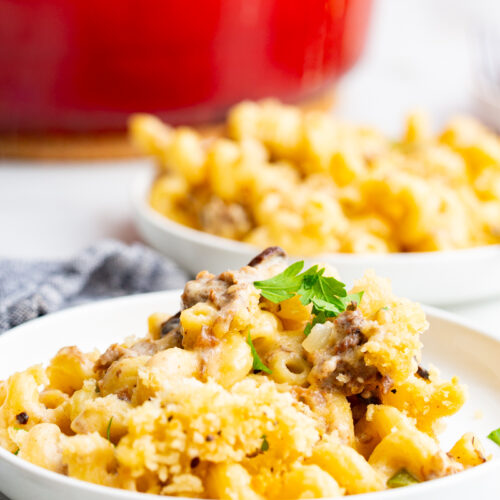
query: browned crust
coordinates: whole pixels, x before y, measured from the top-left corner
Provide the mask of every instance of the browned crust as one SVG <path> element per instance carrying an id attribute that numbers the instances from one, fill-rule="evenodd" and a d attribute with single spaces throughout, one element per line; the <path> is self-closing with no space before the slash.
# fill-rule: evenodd
<path id="1" fill-rule="evenodd" d="M 248 266 L 255 267 L 257 266 L 269 258 L 277 256 L 285 258 L 288 257 L 286 253 L 281 247 L 277 246 L 272 246 L 265 249 L 260 253 L 253 258 L 248 264 Z"/>
<path id="2" fill-rule="evenodd" d="M 427 381 L 430 380 L 430 374 L 428 370 L 424 368 L 420 365 L 418 365 L 418 369 L 417 370 L 416 375 L 423 379 Z"/>
<path id="3" fill-rule="evenodd" d="M 171 317 L 161 324 L 161 337 L 165 336 L 173 330 L 180 327 L 180 319 L 181 311 L 178 311 L 175 315 L 171 316 Z"/>

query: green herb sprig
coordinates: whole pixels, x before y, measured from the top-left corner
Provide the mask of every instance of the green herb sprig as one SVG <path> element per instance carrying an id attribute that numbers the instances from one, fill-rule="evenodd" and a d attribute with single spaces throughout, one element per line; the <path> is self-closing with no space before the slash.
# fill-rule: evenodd
<path id="1" fill-rule="evenodd" d="M 261 447 L 261 451 L 264 452 L 269 450 L 269 444 L 267 440 L 267 437 L 264 433 L 261 437 L 262 441 Z"/>
<path id="2" fill-rule="evenodd" d="M 264 364 L 256 350 L 251 338 L 250 331 L 247 336 L 247 342 L 250 347 L 252 356 L 253 358 L 253 367 L 252 367 L 254 371 L 262 371 L 266 373 L 271 374 L 272 370 L 270 369 Z"/>
<path id="3" fill-rule="evenodd" d="M 305 305 L 312 304 L 313 321 L 306 326 L 304 333 L 308 335 L 315 324 L 325 322 L 327 318 L 336 316 L 345 311 L 348 305 L 353 302 L 359 304 L 363 296 L 363 292 L 347 294 L 345 284 L 332 277 L 324 277 L 325 269 L 316 265 L 301 273 L 304 266 L 304 261 L 300 261 L 291 265 L 281 273 L 267 280 L 255 281 L 254 285 L 260 292 L 262 296 L 274 303 L 278 303 L 298 295 L 301 303 Z"/>
<path id="4" fill-rule="evenodd" d="M 113 415 L 109 420 L 107 427 L 106 436 L 107 434 L 107 440 L 111 442 L 110 431 L 111 433 L 111 427 L 113 419 Z"/>
<path id="5" fill-rule="evenodd" d="M 500 446 L 500 428 L 497 429 L 493 431 L 487 436 L 488 438 L 499 446 Z"/>
<path id="6" fill-rule="evenodd" d="M 390 488 L 395 488 L 404 487 L 421 482 L 405 469 L 402 469 L 399 471 L 387 481 L 387 486 Z"/>

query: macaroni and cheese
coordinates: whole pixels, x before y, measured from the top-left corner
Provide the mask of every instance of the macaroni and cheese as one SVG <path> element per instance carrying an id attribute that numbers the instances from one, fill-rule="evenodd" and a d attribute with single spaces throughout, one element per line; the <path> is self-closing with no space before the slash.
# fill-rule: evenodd
<path id="1" fill-rule="evenodd" d="M 443 380 L 435 367 L 422 367 L 420 335 L 429 327 L 420 305 L 394 296 L 387 281 L 367 272 L 348 294 L 331 269 L 316 266 L 302 273 L 300 262 L 287 268 L 284 252 L 276 247 L 267 249 L 239 271 L 226 271 L 218 276 L 203 271 L 184 288 L 181 311 L 174 315 L 155 313 L 149 317 L 149 333 L 142 339 L 127 338 L 123 343 L 111 345 L 102 355 L 97 352 L 82 353 L 76 346 L 62 348 L 45 368 L 38 364 L 0 383 L 0 445 L 23 459 L 56 472 L 102 485 L 155 494 L 229 500 L 292 499 L 332 497 L 377 491 L 454 474 L 486 461 L 478 438 L 466 432 L 448 452 L 441 449 L 436 438 L 442 418 L 454 414 L 464 403 L 465 391 L 456 378 Z"/>
<path id="2" fill-rule="evenodd" d="M 500 243 L 500 139 L 471 118 L 460 118 L 451 122 L 439 136 L 431 135 L 425 115 L 417 114 L 410 116 L 402 139 L 396 143 L 372 128 L 347 125 L 322 112 L 308 112 L 273 101 L 243 102 L 230 111 L 227 122 L 227 137 L 204 139 L 193 129 L 182 127 L 173 129 L 149 115 L 136 115 L 131 121 L 131 135 L 142 150 L 156 156 L 161 169 L 151 189 L 149 200 L 155 210 L 176 222 L 213 234 L 242 241 L 261 247 L 278 244 L 294 255 L 312 255 L 324 252 L 415 252 L 453 249 Z"/>

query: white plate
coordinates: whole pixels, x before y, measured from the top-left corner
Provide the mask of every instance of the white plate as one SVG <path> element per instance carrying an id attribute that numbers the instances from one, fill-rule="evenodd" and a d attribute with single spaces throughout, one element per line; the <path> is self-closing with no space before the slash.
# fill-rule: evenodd
<path id="1" fill-rule="evenodd" d="M 456 373 L 469 388 L 469 400 L 459 414 L 447 420 L 448 426 L 441 439 L 446 449 L 466 431 L 471 430 L 479 436 L 495 460 L 453 476 L 402 489 L 349 497 L 361 500 L 443 500 L 498 499 L 498 478 L 500 474 L 500 449 L 484 437 L 492 430 L 500 426 L 500 374 L 498 367 L 500 356 L 500 342 L 468 326 L 448 313 L 428 308 L 427 313 L 432 328 L 424 336 L 424 364 L 431 362 L 439 366 L 446 377 Z M 0 336 L 0 380 L 33 364 L 49 360 L 61 346 L 76 345 L 84 350 L 90 350 L 96 346 L 102 350 L 110 344 L 133 334 L 141 336 L 145 333 L 147 316 L 154 311 L 175 312 L 179 308 L 180 292 L 161 292 L 105 301 L 68 310 L 32 321 Z M 152 496 L 95 485 L 54 473 L 33 465 L 0 448 L 0 490 L 14 500 L 38 499 L 45 500 L 144 500 Z M 481 411 L 485 416 L 480 419 L 474 418 L 476 411 Z"/>
<path id="2" fill-rule="evenodd" d="M 434 252 L 379 254 L 320 254 L 305 261 L 329 263 L 338 270 L 342 278 L 349 286 L 368 269 L 373 269 L 380 275 L 391 279 L 395 294 L 433 305 L 448 305 L 479 300 L 500 295 L 500 244 L 469 249 Z M 203 269 L 216 273 L 229 269 L 237 269 L 251 260 L 261 250 L 251 245 L 216 236 L 181 225 L 161 215 L 151 208 L 147 200 L 154 172 L 148 171 L 138 177 L 132 191 L 135 223 L 142 237 L 153 247 L 174 260 L 193 274 Z"/>

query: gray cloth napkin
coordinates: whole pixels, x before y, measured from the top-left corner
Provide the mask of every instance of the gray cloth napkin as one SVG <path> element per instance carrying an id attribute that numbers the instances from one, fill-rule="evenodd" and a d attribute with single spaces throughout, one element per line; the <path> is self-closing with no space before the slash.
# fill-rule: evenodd
<path id="1" fill-rule="evenodd" d="M 45 314 L 70 306 L 100 299 L 144 292 L 183 287 L 188 276 L 174 263 L 141 244 L 127 245 L 114 240 L 104 240 L 88 248 L 72 259 L 61 261 L 32 261 L 9 259 L 0 259 L 0 333 L 8 329 Z"/>

